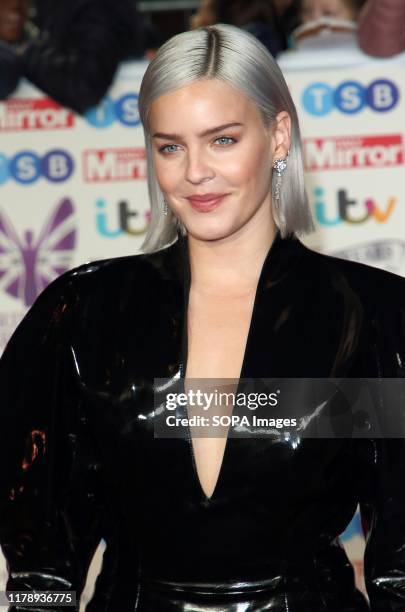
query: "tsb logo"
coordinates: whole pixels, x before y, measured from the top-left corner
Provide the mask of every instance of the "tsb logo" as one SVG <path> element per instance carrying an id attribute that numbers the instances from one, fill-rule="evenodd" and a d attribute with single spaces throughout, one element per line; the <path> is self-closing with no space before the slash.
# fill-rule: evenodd
<path id="1" fill-rule="evenodd" d="M 51 182 L 59 183 L 68 180 L 74 171 L 74 161 L 70 154 L 62 150 L 54 149 L 41 156 L 31 151 L 23 151 L 10 158 L 8 158 L 0 153 L 0 186 L 11 178 L 21 184 L 30 184 L 34 183 L 42 176 L 46 179 Z"/>
<path id="2" fill-rule="evenodd" d="M 117 121 L 127 127 L 135 127 L 139 125 L 140 121 L 138 109 L 138 95 L 134 93 L 129 93 L 114 101 L 109 97 L 104 98 L 98 106 L 91 109 L 84 115 L 87 120 L 94 128 L 104 128 L 108 127 Z"/>
<path id="3" fill-rule="evenodd" d="M 356 81 L 345 81 L 335 88 L 326 83 L 320 82 L 314 83 L 308 86 L 304 91 L 302 98 L 303 106 L 307 113 L 319 117 L 327 115 L 336 108 L 339 111 L 346 114 L 355 114 L 368 107 L 375 112 L 387 112 L 393 109 L 397 105 L 399 98 L 399 91 L 396 85 L 391 81 L 387 79 L 379 79 L 372 82 L 366 87 Z"/>

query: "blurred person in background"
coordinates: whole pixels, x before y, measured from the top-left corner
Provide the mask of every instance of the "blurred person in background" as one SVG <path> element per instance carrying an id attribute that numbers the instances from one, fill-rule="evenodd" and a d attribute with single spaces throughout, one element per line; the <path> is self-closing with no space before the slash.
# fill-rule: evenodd
<path id="1" fill-rule="evenodd" d="M 279 26 L 284 35 L 284 37 L 287 42 L 287 46 L 291 46 L 290 36 L 293 30 L 295 30 L 300 24 L 300 0 L 273 0 L 274 6 L 277 16 Z"/>
<path id="2" fill-rule="evenodd" d="M 359 20 L 358 37 L 360 47 L 366 53 L 373 56 L 388 57 L 401 53 L 405 50 L 405 0 L 386 0 L 382 3 L 381 0 L 369 0 L 364 9 Z"/>
<path id="3" fill-rule="evenodd" d="M 110 86 L 121 61 L 131 58 L 142 57 L 144 48 L 143 28 L 134 0 L 53 0 L 37 0 L 37 6 L 40 34 L 36 39 L 28 44 L 21 55 L 21 69 L 24 76 L 48 95 L 63 105 L 81 113 L 98 104 Z"/>
<path id="4" fill-rule="evenodd" d="M 190 29 L 196 29 L 199 27 L 203 27 L 213 25 L 217 22 L 218 18 L 215 8 L 215 0 L 201 0 L 200 6 L 195 13 L 190 20 Z"/>
<path id="5" fill-rule="evenodd" d="M 359 47 L 357 39 L 357 21 L 366 0 L 301 0 L 300 11 L 300 24 L 290 35 L 290 49 L 279 56 L 277 60 L 282 70 L 288 72 L 289 70 L 319 68 L 324 67 L 328 69 L 339 67 L 367 59 Z"/>
<path id="6" fill-rule="evenodd" d="M 301 22 L 306 23 L 316 21 L 325 17 L 329 17 L 351 21 L 356 21 L 360 11 L 364 3 L 364 0 L 302 0 L 301 17 Z"/>
<path id="7" fill-rule="evenodd" d="M 200 7 L 196 13 L 192 16 L 190 23 L 190 28 L 193 29 L 218 23 L 231 24 L 247 31 L 255 36 L 267 49 L 275 58 L 287 46 L 285 36 L 274 3 L 268 0 L 237 0 L 233 3 L 228 0 L 202 0 Z"/>
<path id="8" fill-rule="evenodd" d="M 297 49 L 320 47 L 325 48 L 337 48 L 358 49 L 357 38 L 357 20 L 365 0 L 302 0 L 300 11 L 300 25 L 292 32 L 292 46 Z"/>
<path id="9" fill-rule="evenodd" d="M 30 38 L 33 32 L 33 25 L 28 18 L 28 14 L 29 4 L 28 0 L 0 0 L 0 40 L 13 46 L 18 45 Z"/>
<path id="10" fill-rule="evenodd" d="M 35 28 L 32 23 L 28 18 L 29 5 L 28 0 L 0 0 L 0 100 L 8 97 L 15 89 L 18 83 L 21 72 L 20 65 L 17 53 L 35 34 Z"/>

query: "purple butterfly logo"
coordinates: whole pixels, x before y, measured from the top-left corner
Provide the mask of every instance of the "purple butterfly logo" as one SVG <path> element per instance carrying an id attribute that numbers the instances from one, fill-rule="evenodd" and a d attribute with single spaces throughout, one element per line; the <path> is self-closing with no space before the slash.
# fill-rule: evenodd
<path id="1" fill-rule="evenodd" d="M 71 200 L 67 198 L 57 204 L 44 225 L 37 239 L 34 239 L 34 233 L 30 230 L 25 231 L 22 240 L 13 225 L 4 212 L 0 210 L 0 288 L 12 296 L 23 301 L 26 306 L 31 306 L 37 297 L 51 281 L 71 267 L 72 252 L 75 247 L 76 239 L 76 230 L 74 222 L 74 209 Z"/>

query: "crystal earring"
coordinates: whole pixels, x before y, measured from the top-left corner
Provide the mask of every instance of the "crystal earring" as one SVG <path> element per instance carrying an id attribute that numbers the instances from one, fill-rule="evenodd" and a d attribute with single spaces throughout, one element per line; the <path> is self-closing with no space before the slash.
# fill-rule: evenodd
<path id="1" fill-rule="evenodd" d="M 276 159 L 273 163 L 273 168 L 277 173 L 276 180 L 274 188 L 274 197 L 276 201 L 280 200 L 280 196 L 282 181 L 282 174 L 287 167 L 287 162 L 289 155 L 290 151 L 288 149 L 287 156 L 284 158 Z"/>
<path id="2" fill-rule="evenodd" d="M 168 214 L 168 207 L 167 202 L 165 198 L 163 198 L 163 214 L 166 215 Z"/>

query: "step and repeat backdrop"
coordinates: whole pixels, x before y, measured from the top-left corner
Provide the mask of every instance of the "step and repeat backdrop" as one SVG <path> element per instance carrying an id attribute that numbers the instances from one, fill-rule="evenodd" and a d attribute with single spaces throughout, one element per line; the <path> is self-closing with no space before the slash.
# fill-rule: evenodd
<path id="1" fill-rule="evenodd" d="M 111 89 L 100 105 L 81 117 L 62 107 L 26 82 L 21 84 L 14 97 L 0 104 L 0 354 L 16 326 L 38 295 L 50 281 L 66 270 L 87 261 L 136 253 L 140 248 L 149 220 L 144 143 L 137 102 L 140 82 L 147 64 L 139 62 L 122 66 Z M 405 136 L 405 55 L 391 60 L 371 60 L 357 50 L 350 53 L 292 53 L 281 58 L 280 62 L 299 112 L 305 157 L 307 187 L 317 231 L 302 241 L 316 250 L 380 267 L 405 276 L 404 140 Z M 364 544 L 359 515 L 357 513 L 341 538 L 354 567 L 358 586 L 364 590 L 362 561 Z M 82 601 L 82 611 L 92 592 L 95 578 L 100 568 L 103 545 L 102 541 L 92 563 Z M 4 588 L 7 574 L 5 560 L 0 558 L 0 589 Z"/>
<path id="2" fill-rule="evenodd" d="M 135 63 L 123 66 L 111 91 L 97 107 L 81 117 L 60 106 L 27 83 L 22 83 L 14 97 L 0 104 L 0 352 L 20 319 L 46 285 L 61 272 L 87 261 L 135 253 L 139 248 L 149 220 L 149 209 L 146 182 L 146 164 L 143 135 L 139 120 L 137 99 L 140 82 L 147 64 Z"/>
<path id="3" fill-rule="evenodd" d="M 404 90 L 405 86 L 405 53 L 390 60 L 371 59 L 355 47 L 345 49 L 335 49 L 321 53 L 319 49 L 284 54 L 279 63 L 285 76 L 299 113 L 304 148 L 307 190 L 317 231 L 303 240 L 316 250 L 380 267 L 405 276 L 405 221 L 404 192 L 405 170 L 404 166 L 405 116 Z"/>

